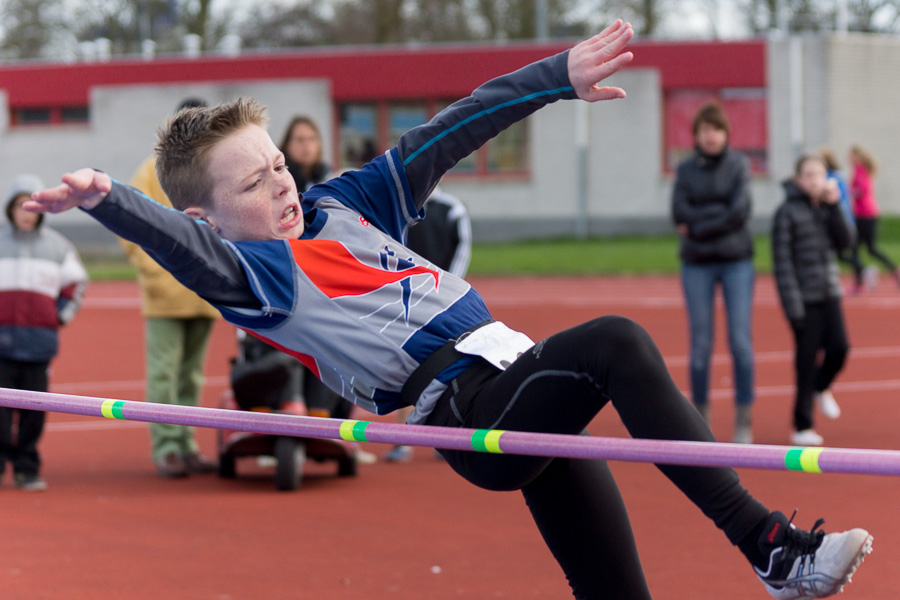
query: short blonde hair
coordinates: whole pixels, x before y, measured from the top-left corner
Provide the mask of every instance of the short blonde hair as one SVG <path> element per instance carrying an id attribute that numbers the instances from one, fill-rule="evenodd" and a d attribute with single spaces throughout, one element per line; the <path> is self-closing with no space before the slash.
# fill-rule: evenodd
<path id="1" fill-rule="evenodd" d="M 265 105 L 252 98 L 239 98 L 232 102 L 209 107 L 196 107 L 182 109 L 172 116 L 158 132 L 158 139 L 155 147 L 157 176 L 163 189 L 175 208 L 182 210 L 192 206 L 209 209 L 213 207 L 212 188 L 212 178 L 208 170 L 208 158 L 210 150 L 218 143 L 244 127 L 253 124 L 264 128 L 268 121 Z"/>

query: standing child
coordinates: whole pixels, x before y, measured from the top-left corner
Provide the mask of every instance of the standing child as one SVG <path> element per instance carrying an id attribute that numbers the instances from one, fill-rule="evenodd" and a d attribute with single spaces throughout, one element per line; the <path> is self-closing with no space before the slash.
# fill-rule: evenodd
<path id="1" fill-rule="evenodd" d="M 22 175 L 16 178 L 7 197 L 6 214 L 9 224 L 0 230 L 0 387 L 44 392 L 48 391 L 48 372 L 50 363 L 59 350 L 58 328 L 71 320 L 79 309 L 88 276 L 74 247 L 59 233 L 43 225 L 43 216 L 24 211 L 23 206 L 33 193 L 43 188 L 42 182 L 34 175 Z M 38 447 L 45 421 L 45 412 L 0 407 L 0 478 L 7 462 L 12 463 L 15 487 L 28 491 L 44 491 L 48 485 L 40 475 L 41 462 Z M 14 419 L 17 415 L 19 423 L 14 428 Z"/>
<path id="2" fill-rule="evenodd" d="M 625 97 L 623 89 L 598 85 L 633 59 L 623 48 L 633 36 L 631 26 L 620 21 L 567 51 L 487 82 L 434 117 L 429 123 L 406 132 L 390 150 L 359 169 L 310 189 L 301 202 L 282 155 L 265 130 L 264 107 L 253 101 L 240 100 L 209 109 L 192 109 L 175 116 L 160 135 L 158 168 L 165 190 L 181 212 L 165 209 L 100 172 L 87 169 L 64 175 L 62 184 L 34 195 L 31 210 L 57 212 L 78 206 L 108 228 L 141 244 L 174 274 L 216 306 L 228 320 L 303 360 L 329 387 L 378 415 L 409 405 L 415 406 L 409 422 L 437 426 L 579 434 L 607 404 L 612 404 L 632 435 L 644 438 L 714 441 L 711 431 L 671 379 L 660 352 L 646 331 L 628 319 L 613 316 L 596 319 L 536 343 L 493 320 L 480 295 L 467 283 L 405 248 L 406 228 L 421 217 L 422 206 L 445 171 L 513 123 L 557 100 L 599 101 Z M 650 598 L 623 501 L 606 462 L 443 450 L 447 463 L 466 480 L 489 490 L 520 490 L 540 531 L 578 598 Z M 825 535 L 817 523 L 810 532 L 796 529 L 781 512 L 771 512 L 748 493 L 733 469 L 660 465 L 660 470 L 740 549 L 774 598 L 824 598 L 841 590 L 871 547 L 871 536 L 863 529 Z"/>
<path id="3" fill-rule="evenodd" d="M 200 404 L 204 378 L 203 369 L 209 341 L 218 311 L 179 282 L 136 244 L 120 238 L 120 242 L 131 263 L 137 270 L 142 303 L 142 313 L 145 319 L 146 400 L 150 402 L 195 407 Z M 201 453 L 192 427 L 152 422 L 149 426 L 151 442 L 151 456 L 159 476 L 166 478 L 179 478 L 198 473 L 210 473 L 216 471 L 216 464 Z M 171 207 L 171 203 L 161 187 L 155 171 L 156 157 L 152 156 L 142 162 L 130 182 L 131 186 L 164 206 Z M 181 103 L 178 109 L 208 106 L 202 99 L 188 98 Z"/>
<path id="4" fill-rule="evenodd" d="M 877 164 L 871 154 L 858 145 L 850 149 L 850 159 L 853 170 L 850 189 L 853 199 L 853 208 L 856 222 L 857 242 L 853 247 L 852 257 L 855 273 L 855 292 L 863 291 L 865 285 L 871 289 L 877 285 L 878 269 L 874 265 L 864 268 L 859 258 L 859 247 L 864 244 L 872 257 L 882 263 L 900 286 L 900 269 L 877 245 L 877 228 L 880 212 L 875 196 L 873 178 L 877 171 Z"/>
<path id="5" fill-rule="evenodd" d="M 806 155 L 797 160 L 794 178 L 785 183 L 786 198 L 775 214 L 772 232 L 772 249 L 775 277 L 782 305 L 795 337 L 796 392 L 791 443 L 796 445 L 817 446 L 823 443 L 822 437 L 814 430 L 812 409 L 814 400 L 828 418 L 838 418 L 840 410 L 829 388 L 844 364 L 849 348 L 841 306 L 842 294 L 835 251 L 850 246 L 854 234 L 839 205 L 839 191 L 834 181 L 828 179 L 825 160 L 818 155 Z M 818 360 L 819 350 L 824 350 L 823 359 Z"/>

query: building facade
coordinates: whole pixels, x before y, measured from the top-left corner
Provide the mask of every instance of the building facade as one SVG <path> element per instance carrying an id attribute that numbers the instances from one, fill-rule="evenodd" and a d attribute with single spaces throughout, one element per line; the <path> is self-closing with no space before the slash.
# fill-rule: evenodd
<path id="1" fill-rule="evenodd" d="M 853 36 L 770 39 L 735 42 L 636 42 L 634 64 L 609 81 L 627 90 L 626 100 L 597 103 L 563 102 L 551 105 L 491 141 L 447 175 L 442 186 L 465 201 L 471 212 L 475 238 L 480 241 L 588 233 L 654 232 L 670 230 L 669 203 L 674 165 L 692 150 L 690 123 L 696 107 L 714 97 L 724 104 L 732 120 L 732 145 L 750 155 L 753 168 L 754 219 L 762 229 L 781 199 L 780 180 L 790 175 L 796 153 L 829 144 L 841 157 L 852 142 L 868 146 L 886 167 L 876 181 L 883 209 L 900 213 L 900 178 L 890 167 L 894 124 L 890 114 L 900 87 L 890 75 L 900 58 L 900 44 L 890 38 Z M 61 173 L 84 166 L 97 167 L 125 182 L 152 149 L 156 129 L 185 97 L 201 97 L 212 103 L 253 95 L 269 106 L 270 132 L 278 144 L 288 121 L 296 114 L 310 115 L 321 125 L 328 161 L 336 168 L 351 168 L 391 146 L 403 131 L 423 122 L 488 79 L 569 48 L 571 41 L 549 43 L 322 49 L 263 55 L 177 57 L 66 64 L 22 63 L 0 65 L 0 188 L 5 189 L 18 173 L 33 172 L 52 184 Z M 82 243 L 104 239 L 84 214 L 53 215 L 54 224 Z"/>

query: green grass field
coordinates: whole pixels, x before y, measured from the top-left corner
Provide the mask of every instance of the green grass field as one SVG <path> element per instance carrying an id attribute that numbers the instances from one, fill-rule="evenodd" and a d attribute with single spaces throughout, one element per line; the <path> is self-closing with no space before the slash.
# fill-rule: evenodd
<path id="1" fill-rule="evenodd" d="M 478 244 L 474 246 L 470 271 L 470 275 L 524 275 L 663 274 L 678 273 L 679 267 L 677 235 L 673 234 L 657 236 L 627 236 L 590 239 L 586 240 L 562 239 L 531 241 L 503 244 Z M 878 246 L 900 264 L 900 217 L 891 216 L 880 219 Z M 769 273 L 772 268 L 769 235 L 758 235 L 755 239 L 755 263 L 758 273 Z M 864 263 L 872 262 L 866 251 L 862 249 L 861 254 Z"/>
<path id="2" fill-rule="evenodd" d="M 677 235 L 673 234 L 657 236 L 626 236 L 577 240 L 571 238 L 496 244 L 475 244 L 469 274 L 476 276 L 531 275 L 676 274 L 679 268 Z M 85 261 L 92 280 L 125 280 L 135 278 L 136 272 L 124 259 L 105 258 Z M 879 246 L 900 264 L 900 217 L 883 217 L 879 224 Z M 768 236 L 760 235 L 755 238 L 755 263 L 759 273 L 771 272 L 771 255 Z M 866 252 L 862 251 L 863 261 L 871 262 Z"/>

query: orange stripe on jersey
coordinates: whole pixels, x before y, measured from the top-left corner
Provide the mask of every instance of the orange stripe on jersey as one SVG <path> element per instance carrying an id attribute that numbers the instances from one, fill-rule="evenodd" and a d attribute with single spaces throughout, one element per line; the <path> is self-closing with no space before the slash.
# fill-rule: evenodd
<path id="1" fill-rule="evenodd" d="M 309 355 L 297 352 L 279 344 L 249 329 L 241 328 L 246 333 L 275 348 L 297 359 L 314 374 L 317 378 L 321 379 L 317 363 L 313 357 Z"/>
<path id="2" fill-rule="evenodd" d="M 331 298 L 366 294 L 416 274 L 425 274 L 433 277 L 437 289 L 440 278 L 439 271 L 420 266 L 416 266 L 398 271 L 389 271 L 369 266 L 359 261 L 339 242 L 332 240 L 291 240 L 290 244 L 295 259 L 305 273 L 318 289 Z"/>

